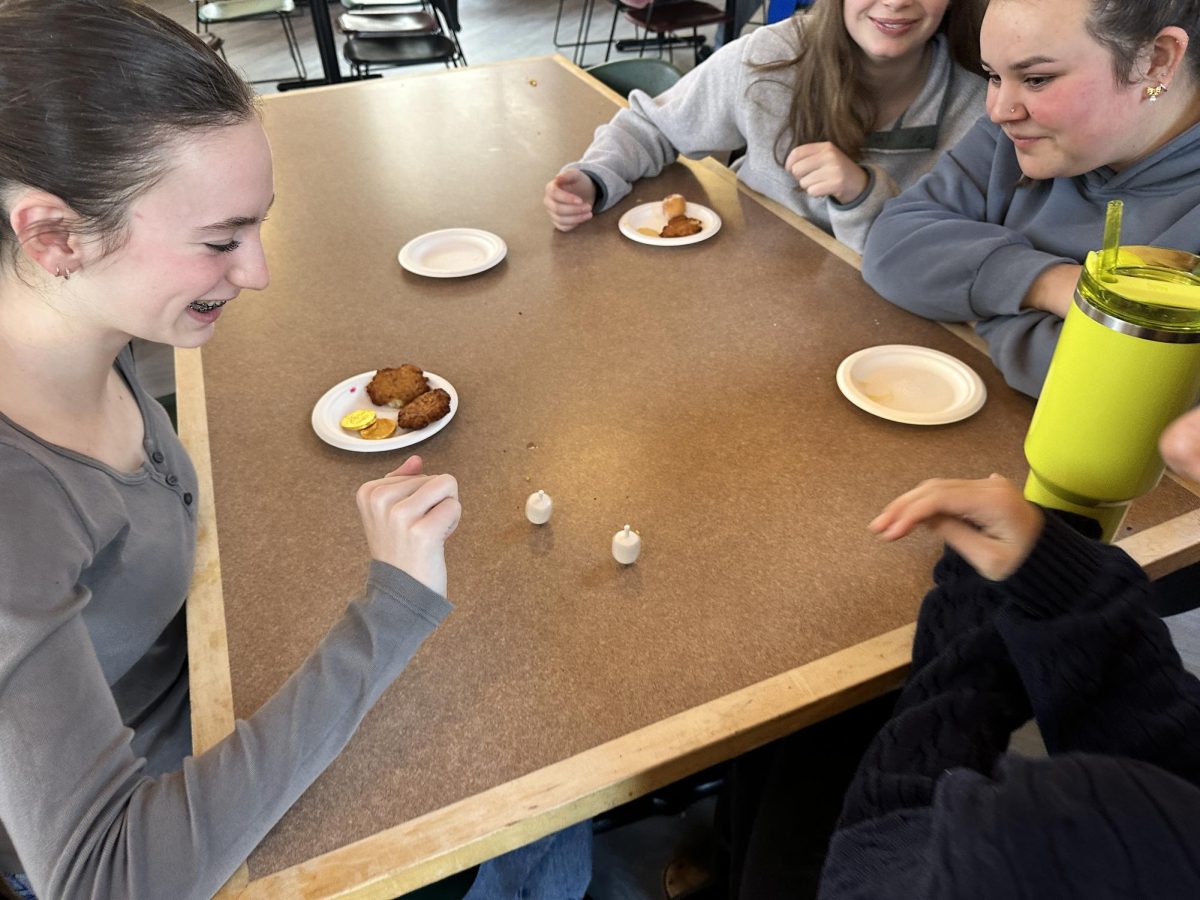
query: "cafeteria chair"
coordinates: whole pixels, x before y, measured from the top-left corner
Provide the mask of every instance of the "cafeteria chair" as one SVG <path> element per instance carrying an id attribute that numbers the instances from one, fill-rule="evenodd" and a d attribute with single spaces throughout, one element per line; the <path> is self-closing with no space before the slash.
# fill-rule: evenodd
<path id="1" fill-rule="evenodd" d="M 657 96 L 676 83 L 682 76 L 682 72 L 670 62 L 657 58 L 629 58 L 602 63 L 586 68 L 587 72 L 606 86 L 627 98 L 633 89 L 639 89 L 652 96 Z"/>
<path id="2" fill-rule="evenodd" d="M 219 55 L 227 62 L 229 62 L 224 49 L 224 42 L 222 38 L 210 32 L 203 32 L 198 35 L 204 44 L 211 50 Z"/>
<path id="3" fill-rule="evenodd" d="M 416 35 L 432 35 L 440 33 L 440 26 L 433 14 L 423 11 L 393 11 L 387 8 L 365 8 L 358 11 L 347 11 L 339 16 L 337 22 L 340 31 L 350 37 L 365 37 L 378 38 L 401 37 Z"/>
<path id="4" fill-rule="evenodd" d="M 443 62 L 447 68 L 468 64 L 456 34 L 462 29 L 458 14 L 458 0 L 430 0 L 429 6 L 438 26 L 436 31 L 431 33 L 393 33 L 386 36 L 359 31 L 347 40 L 343 48 L 343 55 L 350 64 L 356 77 L 367 77 L 372 67 L 394 67 Z"/>
<path id="5" fill-rule="evenodd" d="M 307 79 L 307 72 L 290 17 L 295 10 L 295 0 L 214 0 L 207 2 L 200 0 L 191 0 L 195 8 L 196 29 L 197 33 L 207 33 L 210 26 L 245 21 L 259 20 L 278 17 L 283 29 L 289 52 L 298 76 L 302 80 Z"/>
<path id="6" fill-rule="evenodd" d="M 414 7 L 424 10 L 430 5 L 430 0 L 340 0 L 342 7 L 348 11 L 354 12 L 371 11 L 378 11 L 386 13 L 411 11 Z"/>
<path id="7" fill-rule="evenodd" d="M 614 0 L 614 12 L 605 61 L 607 61 L 614 45 L 620 51 L 637 48 L 641 57 L 648 44 L 657 47 L 660 57 L 664 48 L 673 62 L 673 47 L 680 45 L 693 47 L 697 63 L 702 61 L 701 48 L 705 46 L 705 37 L 699 34 L 698 28 L 712 25 L 723 25 L 733 19 L 727 8 L 720 8 L 699 0 Z M 646 36 L 634 41 L 614 41 L 617 22 L 621 14 Z M 682 36 L 678 34 L 689 29 L 691 34 Z M 656 36 L 653 40 L 648 39 L 651 32 Z"/>

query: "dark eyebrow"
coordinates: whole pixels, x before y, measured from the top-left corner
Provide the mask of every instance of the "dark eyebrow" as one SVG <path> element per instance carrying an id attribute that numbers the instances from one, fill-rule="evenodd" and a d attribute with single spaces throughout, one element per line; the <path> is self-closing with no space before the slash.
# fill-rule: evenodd
<path id="1" fill-rule="evenodd" d="M 258 223 L 261 220 L 257 217 L 235 216 L 213 224 L 202 226 L 196 230 L 204 232 L 220 232 L 230 230 L 234 230 L 241 227 Z M 275 198 L 273 195 L 268 206 L 268 212 L 274 202 Z"/>
<path id="2" fill-rule="evenodd" d="M 1032 56 L 1014 63 L 1009 66 L 1009 70 L 1020 71 L 1038 65 L 1058 62 L 1053 57 L 1040 56 Z M 990 70 L 995 70 L 986 60 L 981 60 L 982 65 Z"/>

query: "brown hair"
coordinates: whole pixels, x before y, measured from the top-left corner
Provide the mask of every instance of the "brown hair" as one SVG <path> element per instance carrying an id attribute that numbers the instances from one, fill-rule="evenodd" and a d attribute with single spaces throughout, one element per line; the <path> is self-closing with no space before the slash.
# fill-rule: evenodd
<path id="1" fill-rule="evenodd" d="M 864 141 L 874 127 L 878 106 L 863 80 L 863 52 L 851 38 L 844 25 L 843 0 L 817 0 L 810 11 L 793 19 L 800 50 L 793 58 L 752 65 L 758 71 L 767 72 L 793 68 L 796 87 L 789 115 L 780 132 L 775 153 L 781 163 L 789 147 L 819 141 L 831 141 L 852 159 L 860 159 Z M 962 67 L 973 73 L 979 72 L 979 28 L 982 17 L 982 6 L 979 0 L 951 0 L 938 30 L 946 34 L 951 57 Z"/>
<path id="2" fill-rule="evenodd" d="M 70 226 L 75 233 L 99 236 L 108 251 L 121 244 L 130 203 L 169 170 L 172 144 L 184 132 L 241 123 L 257 114 L 250 87 L 191 32 L 136 0 L 0 0 L 0 247 L 0 264 L 18 257 L 18 244 L 9 220 L 8 197 L 21 185 L 43 190 L 65 201 L 79 217 Z"/>
<path id="3" fill-rule="evenodd" d="M 1187 32 L 1189 40 L 1186 58 L 1190 74 L 1194 80 L 1200 81 L 1200 53 L 1196 49 L 1200 33 L 1200 0 L 1092 0 L 1091 9 L 1084 26 L 1096 41 L 1110 50 L 1113 56 L 1114 74 L 1118 82 L 1131 82 L 1138 56 L 1164 27 L 1178 26 Z"/>

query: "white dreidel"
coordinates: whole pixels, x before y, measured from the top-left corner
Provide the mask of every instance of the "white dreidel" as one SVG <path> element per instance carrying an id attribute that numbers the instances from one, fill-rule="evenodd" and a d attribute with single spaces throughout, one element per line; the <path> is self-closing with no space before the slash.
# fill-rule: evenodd
<path id="1" fill-rule="evenodd" d="M 525 508 L 526 518 L 532 523 L 538 525 L 546 524 L 551 517 L 553 506 L 552 499 L 541 489 L 527 497 Z"/>
<path id="2" fill-rule="evenodd" d="M 622 530 L 614 534 L 612 541 L 612 555 L 617 562 L 626 565 L 634 563 L 640 554 L 641 544 L 640 537 L 627 523 Z"/>

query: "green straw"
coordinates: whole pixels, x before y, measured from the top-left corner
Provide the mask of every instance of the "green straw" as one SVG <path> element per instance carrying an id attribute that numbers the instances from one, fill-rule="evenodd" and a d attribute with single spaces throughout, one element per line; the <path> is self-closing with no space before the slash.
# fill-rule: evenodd
<path id="1" fill-rule="evenodd" d="M 1123 201 L 1116 199 L 1109 201 L 1107 206 L 1102 251 L 1100 260 L 1099 273 L 1101 278 L 1108 279 L 1113 277 L 1112 273 L 1117 264 L 1123 206 Z"/>

